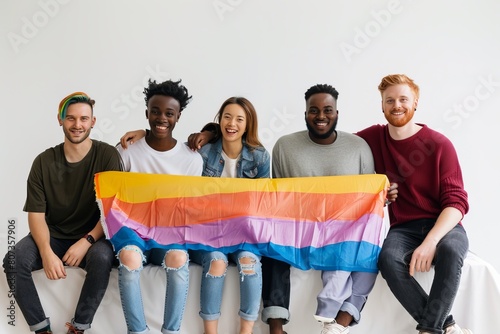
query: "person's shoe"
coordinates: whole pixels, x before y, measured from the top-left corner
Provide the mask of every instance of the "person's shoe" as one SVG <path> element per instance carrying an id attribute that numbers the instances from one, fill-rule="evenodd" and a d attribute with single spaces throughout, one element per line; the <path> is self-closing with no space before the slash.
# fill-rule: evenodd
<path id="1" fill-rule="evenodd" d="M 445 334 L 473 334 L 473 332 L 471 330 L 467 329 L 462 329 L 456 324 L 451 326 L 450 326 L 445 329 Z"/>
<path id="2" fill-rule="evenodd" d="M 349 327 L 345 327 L 333 321 L 334 322 L 327 323 L 323 323 L 323 328 L 320 334 L 348 334 L 349 332 Z"/>
<path id="3" fill-rule="evenodd" d="M 84 330 L 80 330 L 75 328 L 71 323 L 67 322 L 66 325 L 68 328 L 67 334 L 84 334 Z"/>

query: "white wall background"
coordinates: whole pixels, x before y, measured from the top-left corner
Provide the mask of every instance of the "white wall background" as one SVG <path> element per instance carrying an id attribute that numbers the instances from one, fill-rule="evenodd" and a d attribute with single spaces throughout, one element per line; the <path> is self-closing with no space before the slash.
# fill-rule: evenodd
<path id="1" fill-rule="evenodd" d="M 92 137 L 115 144 L 126 130 L 148 127 L 142 91 L 149 77 L 160 80 L 181 78 L 193 97 L 174 132 L 180 141 L 212 119 L 221 103 L 229 96 L 241 95 L 251 99 L 259 114 L 261 138 L 270 152 L 279 136 L 305 128 L 303 120 L 305 90 L 315 83 L 330 83 L 339 90 L 339 130 L 356 131 L 376 123 L 384 123 L 377 86 L 382 77 L 391 73 L 406 73 L 420 85 L 421 95 L 416 120 L 441 131 L 453 141 L 460 157 L 471 209 L 463 221 L 470 238 L 470 249 L 500 271 L 498 214 L 500 181 L 496 174 L 500 159 L 498 135 L 500 95 L 500 22 L 498 18 L 500 2 L 496 0 L 459 1 L 401 0 L 353 1 L 332 0 L 314 1 L 215 0 L 205 1 L 57 0 L 7 1 L 0 3 L 0 98 L 2 109 L 0 232 L 0 252 L 3 258 L 6 249 L 9 220 L 16 219 L 16 236 L 18 240 L 28 232 L 25 214 L 22 210 L 25 198 L 26 179 L 34 157 L 46 148 L 61 143 L 63 135 L 56 119 L 59 99 L 74 91 L 85 91 L 96 100 L 97 123 Z"/>

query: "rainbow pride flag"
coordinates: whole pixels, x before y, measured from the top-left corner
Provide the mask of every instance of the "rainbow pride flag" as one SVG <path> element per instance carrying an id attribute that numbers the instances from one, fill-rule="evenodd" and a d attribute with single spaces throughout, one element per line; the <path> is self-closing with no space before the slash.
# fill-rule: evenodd
<path id="1" fill-rule="evenodd" d="M 371 174 L 367 175 L 268 179 L 218 178 L 122 172 L 103 172 L 95 175 L 96 196 L 101 212 L 101 220 L 106 235 L 116 251 L 127 245 L 136 245 L 145 250 L 156 248 L 179 248 L 197 250 L 219 250 L 226 253 L 238 250 L 246 250 L 283 261 L 303 270 L 311 269 L 377 272 L 377 260 L 385 233 L 384 206 L 388 181 L 385 175 Z"/>

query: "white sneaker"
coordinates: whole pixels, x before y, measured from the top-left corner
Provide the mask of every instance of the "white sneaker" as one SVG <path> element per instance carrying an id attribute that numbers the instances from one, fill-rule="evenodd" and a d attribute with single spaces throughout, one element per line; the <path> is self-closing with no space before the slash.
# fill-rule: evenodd
<path id="1" fill-rule="evenodd" d="M 323 322 L 323 328 L 320 334 L 348 334 L 349 332 L 349 327 L 345 327 L 333 321 L 334 322 L 327 323 Z"/>
<path id="2" fill-rule="evenodd" d="M 467 329 L 461 329 L 456 323 L 455 325 L 447 327 L 445 330 L 445 334 L 473 334 L 473 332 L 471 330 Z"/>

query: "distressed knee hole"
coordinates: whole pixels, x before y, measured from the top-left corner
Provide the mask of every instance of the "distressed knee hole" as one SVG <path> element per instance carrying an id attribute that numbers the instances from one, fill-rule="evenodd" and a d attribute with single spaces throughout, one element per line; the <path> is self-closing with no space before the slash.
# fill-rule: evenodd
<path id="1" fill-rule="evenodd" d="M 256 262 L 257 261 L 253 258 L 249 257 L 241 257 L 243 258 L 239 258 L 239 262 L 241 269 L 241 273 L 245 275 L 251 275 L 255 274 L 255 269 L 254 269 Z"/>
<path id="2" fill-rule="evenodd" d="M 120 250 L 117 256 L 120 262 L 120 266 L 122 266 L 130 271 L 140 269 L 142 265 L 144 258 L 142 251 L 136 246 L 126 246 Z"/>
<path id="3" fill-rule="evenodd" d="M 213 259 L 211 261 L 209 270 L 207 274 L 208 275 L 215 277 L 221 277 L 225 275 L 226 273 L 227 268 L 227 264 L 224 260 L 220 259 Z"/>
<path id="4" fill-rule="evenodd" d="M 164 263 L 164 267 L 168 269 L 178 269 L 185 265 L 186 264 L 188 259 L 187 254 L 185 251 L 179 250 L 170 250 L 165 254 Z"/>

